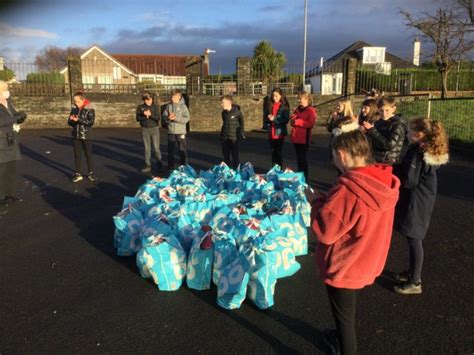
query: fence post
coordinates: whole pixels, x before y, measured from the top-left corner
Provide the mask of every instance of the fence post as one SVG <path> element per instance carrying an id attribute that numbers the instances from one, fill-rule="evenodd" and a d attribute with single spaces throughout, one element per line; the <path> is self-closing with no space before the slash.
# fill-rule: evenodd
<path id="1" fill-rule="evenodd" d="M 428 101 L 427 114 L 427 118 L 432 118 L 430 117 L 431 115 L 431 94 L 428 94 Z"/>
<path id="2" fill-rule="evenodd" d="M 245 95 L 250 94 L 251 90 L 251 65 L 252 57 L 237 57 L 236 62 L 237 89 L 237 93 L 240 95 Z"/>
<path id="3" fill-rule="evenodd" d="M 73 103 L 73 95 L 75 91 L 82 88 L 82 71 L 81 58 L 78 56 L 69 56 L 67 61 L 68 85 L 69 92 L 71 103 Z"/>
<path id="4" fill-rule="evenodd" d="M 353 58 L 348 59 L 344 60 L 343 83 L 344 83 L 343 88 L 343 95 L 346 96 L 355 93 L 356 85 L 357 62 L 357 59 Z"/>

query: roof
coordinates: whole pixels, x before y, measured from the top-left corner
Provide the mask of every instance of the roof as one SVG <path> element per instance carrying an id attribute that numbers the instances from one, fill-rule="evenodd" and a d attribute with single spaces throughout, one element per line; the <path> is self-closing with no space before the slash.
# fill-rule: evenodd
<path id="1" fill-rule="evenodd" d="M 159 55 L 137 54 L 112 54 L 113 58 L 122 63 L 132 70 L 135 74 L 148 74 L 153 75 L 158 74 L 168 76 L 186 76 L 186 67 L 190 61 L 198 62 L 203 60 L 200 56 L 172 55 Z"/>
<path id="2" fill-rule="evenodd" d="M 342 64 L 343 60 L 353 58 L 360 60 L 359 56 L 358 51 L 364 47 L 377 47 L 373 45 L 363 41 L 356 41 L 333 56 L 328 59 L 324 62 L 324 67 L 338 66 L 340 65 L 342 69 Z M 392 54 L 385 50 L 385 61 L 392 63 L 392 68 L 406 68 L 415 67 L 412 63 Z M 319 65 L 308 72 L 308 77 L 316 74 L 320 72 Z"/>

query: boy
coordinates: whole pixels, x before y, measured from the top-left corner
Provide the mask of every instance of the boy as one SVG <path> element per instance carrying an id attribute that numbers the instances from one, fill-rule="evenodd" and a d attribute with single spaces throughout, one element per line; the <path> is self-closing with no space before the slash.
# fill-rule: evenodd
<path id="1" fill-rule="evenodd" d="M 171 102 L 166 107 L 163 113 L 163 119 L 168 129 L 168 170 L 172 171 L 175 165 L 174 154 L 176 143 L 180 153 L 180 164 L 183 165 L 187 164 L 186 135 L 187 131 L 186 126 L 190 119 L 189 111 L 182 96 L 182 92 L 178 88 L 171 91 Z"/>
<path id="2" fill-rule="evenodd" d="M 372 143 L 373 155 L 376 162 L 392 165 L 398 165 L 400 160 L 405 143 L 406 130 L 404 121 L 401 119 L 400 115 L 396 115 L 396 104 L 395 99 L 391 97 L 387 97 L 379 100 L 377 105 L 380 113 L 380 119 L 373 123 L 367 122 L 363 122 L 363 126 L 367 132 L 367 136 Z"/>
<path id="3" fill-rule="evenodd" d="M 225 163 L 236 170 L 240 163 L 238 148 L 238 141 L 245 138 L 244 135 L 244 121 L 242 113 L 239 106 L 233 104 L 232 96 L 228 95 L 221 96 L 222 116 L 222 120 L 223 122 L 220 135 L 223 154 Z M 232 163 L 230 158 L 232 154 Z"/>
<path id="4" fill-rule="evenodd" d="M 68 123 L 72 128 L 72 132 L 71 132 L 75 157 L 75 167 L 76 171 L 71 181 L 75 183 L 84 179 L 81 173 L 82 167 L 82 151 L 84 151 L 87 163 L 88 171 L 87 177 L 91 182 L 96 181 L 93 174 L 92 147 L 92 127 L 95 121 L 95 110 L 91 105 L 89 100 L 87 100 L 82 92 L 76 92 L 73 97 L 74 105 L 71 111 L 68 119 Z"/>
<path id="5" fill-rule="evenodd" d="M 146 90 L 142 95 L 143 104 L 138 106 L 136 112 L 136 120 L 140 123 L 145 150 L 145 166 L 141 171 L 145 173 L 151 172 L 151 144 L 153 144 L 154 154 L 157 161 L 157 166 L 158 170 L 162 169 L 160 146 L 160 134 L 159 130 L 160 110 L 154 102 L 153 95 Z"/>

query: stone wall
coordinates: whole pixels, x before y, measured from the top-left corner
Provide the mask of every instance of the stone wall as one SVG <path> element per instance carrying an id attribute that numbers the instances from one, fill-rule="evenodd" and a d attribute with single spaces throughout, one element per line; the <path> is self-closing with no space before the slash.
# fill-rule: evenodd
<path id="1" fill-rule="evenodd" d="M 67 128 L 67 120 L 71 106 L 69 98 L 65 97 L 12 97 L 16 109 L 26 111 L 29 117 L 22 127 L 27 128 Z M 139 96 L 121 95 L 89 96 L 96 109 L 96 127 L 139 127 L 135 119 L 135 108 L 141 102 Z M 221 126 L 221 108 L 218 96 L 189 96 L 189 103 L 191 118 L 191 131 L 219 131 Z M 247 131 L 262 128 L 264 97 L 242 96 L 236 96 L 233 101 L 241 107 L 244 117 Z M 325 122 L 328 114 L 327 109 L 320 108 L 320 123 Z M 334 98 L 330 96 L 317 96 L 314 103 L 324 102 Z M 289 96 L 289 101 L 293 110 L 297 105 L 297 96 Z"/>

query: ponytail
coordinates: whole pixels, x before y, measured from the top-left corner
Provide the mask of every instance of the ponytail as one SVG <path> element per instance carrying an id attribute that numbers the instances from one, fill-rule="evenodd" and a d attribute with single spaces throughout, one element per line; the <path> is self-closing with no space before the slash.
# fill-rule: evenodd
<path id="1" fill-rule="evenodd" d="M 423 143 L 423 150 L 427 153 L 434 156 L 441 156 L 449 154 L 449 142 L 447 134 L 442 123 L 438 121 L 427 118 L 416 118 L 410 121 L 410 128 L 415 132 L 420 132 L 424 134 Z"/>

